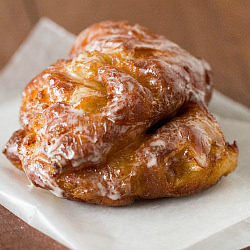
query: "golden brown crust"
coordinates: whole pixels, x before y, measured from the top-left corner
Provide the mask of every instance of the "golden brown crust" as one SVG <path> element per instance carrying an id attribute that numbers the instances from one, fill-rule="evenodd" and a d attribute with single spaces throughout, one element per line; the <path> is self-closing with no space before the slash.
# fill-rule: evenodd
<path id="1" fill-rule="evenodd" d="M 185 113 L 173 119 L 155 132 L 146 136 L 143 140 L 136 142 L 131 149 L 123 149 L 114 157 L 107 161 L 106 165 L 99 168 L 88 168 L 77 171 L 68 171 L 58 176 L 57 182 L 64 191 L 66 196 L 77 198 L 86 201 L 100 204 L 117 206 L 130 204 L 136 199 L 150 199 L 162 197 L 175 197 L 188 195 L 196 193 L 217 183 L 221 176 L 226 175 L 236 169 L 237 163 L 238 149 L 235 143 L 232 145 L 226 145 L 223 135 L 218 125 L 212 116 L 206 109 L 195 104 L 188 104 Z"/>
<path id="2" fill-rule="evenodd" d="M 224 137 L 216 121 L 208 111 L 206 105 L 211 96 L 212 87 L 210 66 L 204 61 L 194 57 L 177 45 L 157 35 L 138 25 L 131 25 L 125 21 L 121 22 L 107 21 L 88 28 L 79 35 L 70 53 L 70 60 L 60 60 L 46 69 L 31 81 L 25 88 L 20 114 L 21 129 L 14 133 L 4 149 L 4 153 L 13 164 L 24 171 L 29 179 L 36 185 L 61 194 L 70 199 L 77 199 L 87 202 L 115 206 L 131 204 L 135 199 L 180 196 L 196 193 L 216 183 L 221 177 L 233 171 L 237 165 L 238 150 L 236 144 L 231 146 L 225 143 Z"/>

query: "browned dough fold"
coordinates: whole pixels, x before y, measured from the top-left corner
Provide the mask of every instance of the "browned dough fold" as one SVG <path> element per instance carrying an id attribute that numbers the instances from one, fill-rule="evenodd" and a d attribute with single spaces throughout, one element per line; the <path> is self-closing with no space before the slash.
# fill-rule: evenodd
<path id="1" fill-rule="evenodd" d="M 5 147 L 4 152 L 8 159 L 17 167 L 22 170 L 34 185 L 50 190 L 57 195 L 86 202 L 112 206 L 128 205 L 137 199 L 149 199 L 163 197 L 174 197 L 194 194 L 215 184 L 221 177 L 233 171 L 237 167 L 238 151 L 236 143 L 228 145 L 219 126 L 207 108 L 212 91 L 211 68 L 204 60 L 196 58 L 175 44 L 163 37 L 153 33 L 139 25 L 132 25 L 125 21 L 107 21 L 92 26 L 84 31 L 78 36 L 67 60 L 60 60 L 43 71 L 28 84 L 24 90 L 20 116 L 21 129 L 14 133 Z"/>

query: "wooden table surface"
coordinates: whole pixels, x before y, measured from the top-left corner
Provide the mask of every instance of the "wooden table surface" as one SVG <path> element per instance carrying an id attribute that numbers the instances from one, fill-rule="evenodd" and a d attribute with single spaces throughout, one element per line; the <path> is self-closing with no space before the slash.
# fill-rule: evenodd
<path id="1" fill-rule="evenodd" d="M 1 0 L 0 5 L 0 36 L 1 40 L 0 53 L 0 69 L 4 66 L 41 16 L 47 16 L 63 27 L 76 34 L 89 25 L 102 20 L 113 19 L 126 19 L 143 25 L 177 43 L 195 55 L 205 58 L 211 64 L 214 74 L 214 84 L 217 89 L 226 95 L 250 108 L 250 29 L 250 0 L 191 0 L 187 1 L 181 0 L 135 0 L 131 1 L 119 0 L 74 0 L 70 1 L 64 0 Z M 0 249 L 25 249 L 29 248 L 50 249 L 64 249 L 63 246 L 29 226 L 0 205 Z"/>

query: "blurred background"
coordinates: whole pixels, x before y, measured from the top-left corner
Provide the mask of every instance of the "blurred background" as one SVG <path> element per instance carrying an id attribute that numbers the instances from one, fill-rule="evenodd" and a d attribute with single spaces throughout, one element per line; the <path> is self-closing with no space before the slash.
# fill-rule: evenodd
<path id="1" fill-rule="evenodd" d="M 83 29 L 92 24 L 103 20 L 112 19 L 127 19 L 132 22 L 141 24 L 177 43 L 195 55 L 205 58 L 211 65 L 214 73 L 214 81 L 215 87 L 223 93 L 242 103 L 250 107 L 250 51 L 249 47 L 250 43 L 250 0 L 160 0 L 65 0 L 0 0 L 0 70 L 4 66 L 29 33 L 40 17 L 46 16 L 76 35 Z"/>
<path id="2" fill-rule="evenodd" d="M 214 84 L 217 90 L 250 108 L 250 0 L 0 0 L 0 70 L 3 68 L 41 17 L 46 16 L 72 33 L 77 34 L 89 25 L 103 20 L 114 19 L 119 20 L 124 19 L 143 25 L 177 43 L 195 55 L 204 58 L 211 64 L 214 74 Z M 63 249 L 65 248 L 29 226 L 0 205 L 0 236 L 0 249 L 7 249 L 31 249 Z"/>

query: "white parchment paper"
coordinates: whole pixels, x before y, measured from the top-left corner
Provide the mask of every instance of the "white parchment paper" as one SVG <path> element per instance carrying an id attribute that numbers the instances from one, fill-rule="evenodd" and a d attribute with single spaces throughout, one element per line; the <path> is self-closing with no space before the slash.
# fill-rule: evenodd
<path id="1" fill-rule="evenodd" d="M 38 188 L 29 188 L 29 183 L 24 174 L 15 168 L 4 156 L 0 153 L 0 203 L 29 224 L 70 248 L 77 249 L 231 249 L 242 248 L 250 245 L 250 122 L 250 111 L 245 107 L 229 99 L 215 91 L 210 108 L 215 115 L 225 134 L 228 142 L 237 141 L 240 149 L 239 164 L 237 170 L 210 189 L 189 197 L 160 199 L 151 201 L 140 201 L 131 206 L 118 208 L 103 207 L 57 198 L 49 192 Z M 19 128 L 18 119 L 21 97 L 21 93 L 25 86 L 34 76 L 59 58 L 66 58 L 75 36 L 66 31 L 48 19 L 43 17 L 0 75 L 0 148 L 2 149 L 14 130 Z"/>

